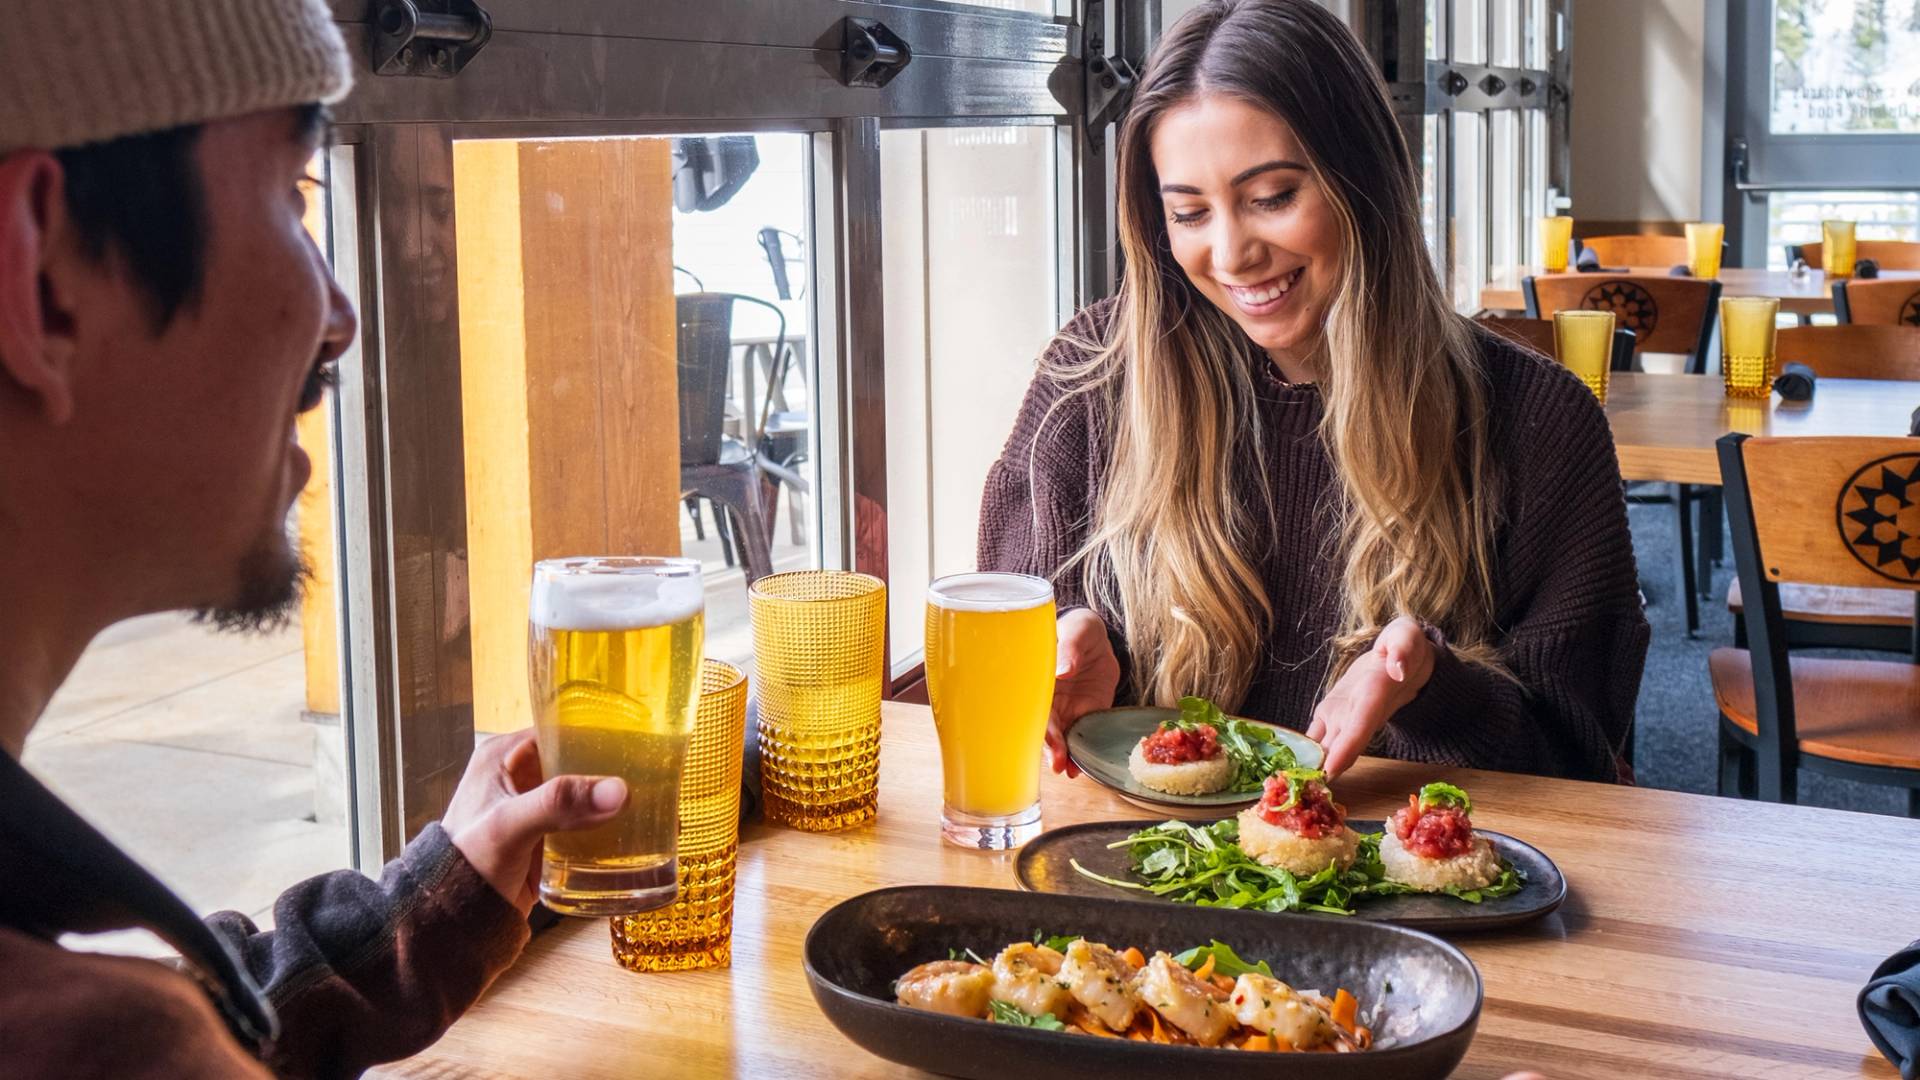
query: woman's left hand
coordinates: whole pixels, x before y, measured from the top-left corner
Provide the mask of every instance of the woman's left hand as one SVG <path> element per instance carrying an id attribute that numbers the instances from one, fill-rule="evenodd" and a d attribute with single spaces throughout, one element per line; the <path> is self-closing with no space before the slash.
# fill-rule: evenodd
<path id="1" fill-rule="evenodd" d="M 1416 620 L 1403 616 L 1392 621 L 1380 634 L 1371 649 L 1353 662 L 1316 708 L 1307 736 L 1323 744 L 1326 756 L 1322 768 L 1331 779 L 1350 767 L 1388 720 L 1416 697 L 1431 676 L 1435 661 L 1435 647 Z"/>

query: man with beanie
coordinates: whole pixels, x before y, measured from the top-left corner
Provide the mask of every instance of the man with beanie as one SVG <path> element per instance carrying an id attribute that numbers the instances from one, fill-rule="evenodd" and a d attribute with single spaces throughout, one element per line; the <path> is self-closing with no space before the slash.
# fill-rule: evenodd
<path id="1" fill-rule="evenodd" d="M 33 724 L 91 639 L 111 623 L 144 613 L 196 608 L 219 625 L 243 629 L 277 620 L 297 598 L 302 571 L 286 533 L 286 516 L 310 469 L 293 438 L 295 415 L 318 404 L 335 360 L 356 334 L 355 317 L 302 224 L 306 170 L 325 134 L 325 107 L 349 90 L 349 58 L 323 0 L 11 0 L 0 14 L 0 967 L 0 1077 L 338 1077 L 416 1052 L 433 1041 L 522 950 L 543 835 L 604 822 L 627 798 L 617 778 L 541 777 L 537 752 L 525 734 L 482 744 L 442 821 L 425 829 L 375 881 L 348 870 L 303 882 L 279 898 L 269 934 L 232 911 L 203 920 L 24 771 L 18 760 Z M 180 951 L 179 965 L 67 951 L 60 936 L 135 927 L 148 929 Z"/>

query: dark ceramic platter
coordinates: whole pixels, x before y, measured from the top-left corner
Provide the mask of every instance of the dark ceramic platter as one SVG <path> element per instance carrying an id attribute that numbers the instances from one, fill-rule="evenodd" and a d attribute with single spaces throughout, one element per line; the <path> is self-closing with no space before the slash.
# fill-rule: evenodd
<path id="1" fill-rule="evenodd" d="M 1481 979 L 1470 961 L 1455 947 L 1423 933 L 1380 924 L 1191 907 L 1175 920 L 1158 904 L 972 888 L 909 886 L 864 893 L 835 906 L 817 919 L 805 942 L 804 962 L 814 997 L 831 1022 L 851 1040 L 885 1060 L 948 1075 L 994 1080 L 1014 1076 L 1098 1080 L 1124 1075 L 1196 1076 L 1211 1073 L 1238 1078 L 1386 1078 L 1394 1080 L 1448 1076 L 1472 1041 L 1481 1005 Z M 1114 946 L 1177 952 L 1218 939 L 1250 961 L 1267 960 L 1283 982 L 1328 993 L 1343 986 L 1357 995 L 1364 1019 L 1378 1003 L 1375 1050 L 1353 1054 L 1259 1054 L 1236 1050 L 1164 1045 L 1018 1027 L 909 1009 L 894 1003 L 889 983 L 922 962 L 948 959 L 949 950 L 971 948 L 988 957 L 1011 942 L 1030 940 L 1037 928 L 1048 934 L 1084 934 Z"/>
<path id="2" fill-rule="evenodd" d="M 1538 849 L 1502 833 L 1475 830 L 1492 841 L 1498 853 L 1526 876 L 1523 887 L 1512 895 L 1475 904 L 1444 895 L 1409 895 L 1366 899 L 1355 904 L 1354 917 L 1305 912 L 1305 917 L 1326 920 L 1383 922 L 1435 932 L 1456 932 L 1498 929 L 1541 918 L 1558 908 L 1566 896 L 1567 882 L 1555 864 Z M 1158 903 L 1176 902 L 1107 885 L 1076 873 L 1069 861 L 1075 859 L 1089 871 L 1119 880 L 1134 880 L 1126 850 L 1107 847 L 1140 830 L 1162 823 L 1159 819 L 1087 823 L 1050 830 L 1022 848 L 1016 860 L 1016 876 L 1023 887 L 1034 892 L 1093 898 L 1132 897 Z M 1349 820 L 1349 826 L 1362 833 L 1382 830 L 1381 820 Z"/>

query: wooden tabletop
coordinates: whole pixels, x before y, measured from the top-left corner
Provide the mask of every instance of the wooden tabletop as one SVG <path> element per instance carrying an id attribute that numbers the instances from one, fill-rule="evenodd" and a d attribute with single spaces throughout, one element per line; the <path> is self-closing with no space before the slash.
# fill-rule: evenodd
<path id="1" fill-rule="evenodd" d="M 1624 479 L 1719 485 L 1721 481 L 1715 444 L 1722 435 L 1736 431 L 1760 436 L 1907 435 L 1914 410 L 1920 407 L 1920 382 L 1834 379 L 1819 379 L 1811 401 L 1787 403 L 1776 394 L 1767 399 L 1730 399 L 1719 376 L 1619 372 L 1610 375 L 1607 410 Z"/>
<path id="2" fill-rule="evenodd" d="M 1920 822 L 1885 817 L 1464 770 L 1446 771 L 1474 795 L 1476 824 L 1525 839 L 1553 857 L 1570 882 L 1570 897 L 1559 912 L 1526 928 L 1457 938 L 1484 975 L 1485 1005 L 1474 1044 L 1457 1076 L 1493 1079 L 1526 1067 L 1557 1077 L 1894 1077 L 1897 1073 L 1872 1049 L 1855 1014 L 1854 997 L 1876 964 L 1920 934 Z M 374 1075 L 421 1078 L 618 1078 L 665 1076 L 892 1077 L 904 1071 L 857 1048 L 827 1023 L 811 998 L 800 960 L 804 933 L 825 908 L 856 893 L 897 884 L 940 883 L 1015 888 L 1011 856 L 958 850 L 938 840 L 940 773 L 930 714 L 920 705 L 885 706 L 879 821 L 866 827 L 824 836 L 754 824 L 743 835 L 731 969 L 641 976 L 614 965 L 605 920 L 569 920 L 537 937 L 519 963 L 430 1051 Z M 1355 817 L 1383 817 L 1437 773 L 1428 766 L 1365 758 L 1337 786 Z M 1042 788 L 1047 825 L 1148 816 L 1093 783 L 1048 776 Z"/>
<path id="3" fill-rule="evenodd" d="M 1782 312 L 1798 314 L 1832 313 L 1833 309 L 1830 284 L 1822 271 L 1812 270 L 1797 282 L 1788 271 L 1751 268 L 1722 267 L 1719 278 L 1723 285 L 1723 296 L 1768 296 L 1780 298 Z M 1486 310 L 1519 312 L 1526 308 L 1521 282 L 1528 275 L 1546 275 L 1540 267 L 1496 268 L 1481 294 L 1481 307 Z M 1621 274 L 1666 276 L 1670 267 L 1630 267 L 1611 272 L 1614 277 Z M 1881 271 L 1881 278 L 1920 280 L 1920 271 L 1888 271 Z M 1603 272 L 1590 275 L 1597 280 L 1610 275 Z"/>

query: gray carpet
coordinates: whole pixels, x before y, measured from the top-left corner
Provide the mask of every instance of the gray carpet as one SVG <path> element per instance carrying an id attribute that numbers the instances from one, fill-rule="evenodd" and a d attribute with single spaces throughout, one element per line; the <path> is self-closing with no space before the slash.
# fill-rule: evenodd
<path id="1" fill-rule="evenodd" d="M 1671 505 L 1648 504 L 1628 507 L 1652 635 L 1638 706 L 1635 765 L 1638 782 L 1645 786 L 1704 794 L 1717 793 L 1717 718 L 1707 668 L 1707 654 L 1715 647 L 1733 644 L 1732 618 L 1724 601 L 1733 570 L 1731 547 L 1726 548 L 1725 565 L 1715 571 L 1710 600 L 1701 600 L 1701 629 L 1697 639 L 1687 639 L 1676 564 L 1676 512 Z M 1838 780 L 1802 771 L 1799 788 L 1801 804 L 1894 815 L 1905 814 L 1905 794 L 1902 790 Z M 1816 650 L 1807 655 L 1898 658 L 1887 653 L 1850 653 Z"/>

